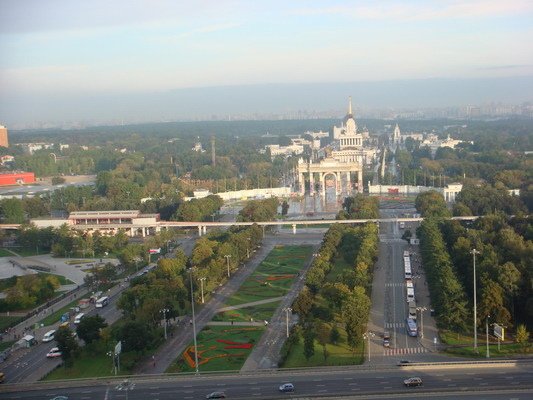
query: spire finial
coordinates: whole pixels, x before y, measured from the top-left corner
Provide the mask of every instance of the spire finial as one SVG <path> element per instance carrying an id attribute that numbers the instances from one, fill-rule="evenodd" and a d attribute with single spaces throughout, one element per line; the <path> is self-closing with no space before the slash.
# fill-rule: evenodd
<path id="1" fill-rule="evenodd" d="M 351 115 L 352 115 L 352 98 L 353 97 L 349 96 L 349 107 L 348 114 Z"/>

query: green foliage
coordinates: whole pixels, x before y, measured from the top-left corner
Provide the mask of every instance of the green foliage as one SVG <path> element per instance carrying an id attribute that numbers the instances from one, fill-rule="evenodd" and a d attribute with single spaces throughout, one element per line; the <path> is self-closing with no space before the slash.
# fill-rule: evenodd
<path id="1" fill-rule="evenodd" d="M 53 298 L 56 291 L 60 286 L 58 278 L 52 275 L 31 274 L 33 275 L 28 275 L 16 277 L 16 283 L 5 290 L 6 295 L 5 302 L 5 306 L 7 310 L 21 310 L 30 309 Z"/>
<path id="2" fill-rule="evenodd" d="M 437 320 L 440 325 L 453 329 L 459 330 L 463 330 L 465 327 L 467 315 L 465 294 L 462 286 L 457 277 L 456 272 L 453 267 L 442 234 L 439 229 L 436 221 L 432 219 L 425 219 L 419 229 L 418 237 L 420 238 L 422 258 L 431 295 L 432 302 L 437 314 Z"/>
<path id="3" fill-rule="evenodd" d="M 60 327 L 56 332 L 54 336 L 57 346 L 62 354 L 62 358 L 64 362 L 67 367 L 72 365 L 74 358 L 78 355 L 79 351 L 79 347 L 78 343 L 71 330 L 67 327 Z"/>
<path id="4" fill-rule="evenodd" d="M 239 212 L 238 221 L 249 222 L 253 222 L 270 221 L 274 219 L 277 214 L 277 210 L 279 202 L 277 198 L 268 198 L 270 199 L 258 200 L 254 200 L 248 201 L 241 211 Z"/>
<path id="5" fill-rule="evenodd" d="M 0 217 L 3 223 L 23 223 L 25 220 L 24 210 L 22 202 L 18 199 L 13 198 L 11 199 L 4 199 L 0 200 Z"/>
<path id="6" fill-rule="evenodd" d="M 187 202 L 181 203 L 176 212 L 173 219 L 180 221 L 200 221 L 211 220 L 211 216 L 217 212 L 223 204 L 222 200 L 219 196 L 211 195 L 204 198 L 198 199 L 193 199 Z"/>
<path id="7" fill-rule="evenodd" d="M 337 219 L 375 219 L 379 218 L 379 202 L 377 198 L 373 197 L 369 197 L 358 193 L 355 197 L 346 197 L 343 203 L 343 210 L 338 214 Z"/>
<path id="8" fill-rule="evenodd" d="M 522 347 L 522 351 L 525 351 L 528 347 L 529 349 L 529 337 L 530 335 L 525 325 L 523 324 L 519 324 L 516 331 L 515 341 Z"/>
<path id="9" fill-rule="evenodd" d="M 100 331 L 108 325 L 103 318 L 98 315 L 94 316 L 86 316 L 81 320 L 76 329 L 77 334 L 79 338 L 83 340 L 87 345 L 92 343 L 100 339 Z"/>
<path id="10" fill-rule="evenodd" d="M 485 215 L 501 211 L 509 215 L 512 215 L 527 211 L 525 206 L 518 197 L 510 195 L 505 187 L 497 188 L 484 184 L 486 185 L 465 185 L 456 197 L 457 203 L 463 205 L 469 209 L 473 215 Z"/>
<path id="11" fill-rule="evenodd" d="M 304 329 L 304 355 L 307 360 L 308 360 L 313 356 L 315 352 L 314 343 L 315 338 L 315 334 L 312 328 L 313 327 L 308 327 Z"/>
<path id="12" fill-rule="evenodd" d="M 444 218 L 451 216 L 451 214 L 447 208 L 446 203 L 441 193 L 431 190 L 430 191 L 424 192 L 418 195 L 415 201 L 415 205 L 417 210 L 423 217 L 427 217 Z"/>

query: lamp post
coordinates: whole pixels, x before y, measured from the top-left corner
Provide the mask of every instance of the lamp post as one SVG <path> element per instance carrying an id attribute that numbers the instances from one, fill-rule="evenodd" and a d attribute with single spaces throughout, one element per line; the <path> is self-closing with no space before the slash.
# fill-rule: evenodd
<path id="1" fill-rule="evenodd" d="M 488 315 L 486 319 L 486 358 L 490 358 L 489 341 L 489 332 L 488 325 L 489 327 L 488 320 L 489 322 L 490 315 Z"/>
<path id="2" fill-rule="evenodd" d="M 363 336 L 364 339 L 367 339 L 368 343 L 367 347 L 368 349 L 368 360 L 370 363 L 371 358 L 370 351 L 370 339 L 371 337 L 375 337 L 375 335 L 373 332 L 367 331 L 369 332 L 364 333 Z"/>
<path id="3" fill-rule="evenodd" d="M 206 277 L 201 277 L 203 278 L 199 278 L 199 280 L 201 284 L 201 299 L 203 305 L 205 303 L 204 298 L 203 284 L 206 279 Z"/>
<path id="4" fill-rule="evenodd" d="M 477 285 L 476 280 L 476 254 L 480 254 L 481 253 L 474 248 L 470 253 L 473 255 L 473 294 L 474 316 L 474 351 L 476 352 L 478 351 L 477 334 L 477 302 L 476 289 Z"/>
<path id="5" fill-rule="evenodd" d="M 195 373 L 198 374 L 199 372 L 197 347 L 196 332 L 195 318 L 194 303 L 194 294 L 193 290 L 192 275 L 193 270 L 192 266 L 189 270 L 190 275 L 190 279 L 191 301 L 192 316 L 193 336 L 194 345 L 195 359 Z"/>
<path id="6" fill-rule="evenodd" d="M 420 314 L 421 325 L 420 336 L 422 338 L 424 337 L 423 322 L 423 312 L 428 310 L 427 309 L 426 307 L 417 307 L 416 309 Z"/>
<path id="7" fill-rule="evenodd" d="M 164 322 L 164 337 L 166 341 L 167 339 L 167 322 L 166 313 L 170 311 L 168 308 L 164 308 L 159 311 L 163 314 Z"/>
<path id="8" fill-rule="evenodd" d="M 224 257 L 226 258 L 227 264 L 227 275 L 229 279 L 230 276 L 230 267 L 229 260 L 231 257 L 231 255 L 225 255 Z"/>
<path id="9" fill-rule="evenodd" d="M 292 308 L 288 307 L 283 309 L 286 313 L 286 336 L 288 339 L 289 335 L 289 313 L 293 312 L 292 311 Z"/>

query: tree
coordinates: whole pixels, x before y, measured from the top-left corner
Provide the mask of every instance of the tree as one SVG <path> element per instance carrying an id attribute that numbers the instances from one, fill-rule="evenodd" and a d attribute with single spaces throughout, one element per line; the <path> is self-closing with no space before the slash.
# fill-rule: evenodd
<path id="1" fill-rule="evenodd" d="M 100 333 L 103 328 L 107 327 L 107 323 L 105 321 L 101 316 L 97 315 L 93 316 L 87 316 L 81 320 L 76 329 L 79 338 L 81 338 L 86 344 L 90 344 L 96 341 L 100 338 Z"/>
<path id="2" fill-rule="evenodd" d="M 0 209 L 1 217 L 4 223 L 23 223 L 25 219 L 24 211 L 22 203 L 19 199 L 13 198 L 11 199 L 4 199 L 0 201 Z"/>
<path id="3" fill-rule="evenodd" d="M 406 229 L 403 234 L 401 238 L 409 243 L 412 236 L 412 232 L 408 229 Z"/>
<path id="4" fill-rule="evenodd" d="M 78 344 L 74 336 L 72 331 L 67 327 L 60 327 L 57 331 L 54 336 L 58 348 L 62 355 L 61 356 L 66 366 L 71 366 L 79 350 Z"/>
<path id="5" fill-rule="evenodd" d="M 317 340 L 322 347 L 323 347 L 323 351 L 324 361 L 328 361 L 327 360 L 329 354 L 327 350 L 327 344 L 330 340 L 332 330 L 330 325 L 324 322 L 318 322 L 316 328 L 316 336 Z"/>
<path id="6" fill-rule="evenodd" d="M 445 217 L 449 217 L 451 214 L 447 208 L 446 203 L 442 194 L 433 190 L 428 191 L 418 195 L 415 201 L 415 205 L 418 212 L 424 217 L 436 217 L 440 218 Z"/>
<path id="7" fill-rule="evenodd" d="M 357 346 L 361 341 L 365 330 L 370 308 L 370 298 L 366 295 L 364 287 L 356 286 L 353 291 L 353 295 L 347 298 L 342 307 L 342 316 L 345 323 L 345 329 L 347 333 L 348 344 L 354 353 Z"/>
<path id="8" fill-rule="evenodd" d="M 114 336 L 120 341 L 122 341 L 124 351 L 141 351 L 148 347 L 153 339 L 152 333 L 146 323 L 139 321 L 127 321 L 126 323 L 117 328 L 118 330 Z"/>
<path id="9" fill-rule="evenodd" d="M 335 323 L 331 329 L 330 340 L 331 343 L 336 345 L 338 342 L 340 338 L 340 333 Z"/>
<path id="10" fill-rule="evenodd" d="M 311 327 L 307 327 L 304 331 L 304 355 L 307 361 L 314 355 L 315 351 L 314 345 L 315 335 Z"/>
<path id="11" fill-rule="evenodd" d="M 522 351 L 525 351 L 529 346 L 529 337 L 530 335 L 525 325 L 523 324 L 519 324 L 516 331 L 515 341 L 522 347 Z"/>

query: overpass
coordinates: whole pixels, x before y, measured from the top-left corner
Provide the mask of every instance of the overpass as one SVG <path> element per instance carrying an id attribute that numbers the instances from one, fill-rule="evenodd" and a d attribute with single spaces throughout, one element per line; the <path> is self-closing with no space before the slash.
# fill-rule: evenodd
<path id="1" fill-rule="evenodd" d="M 98 224 L 70 225 L 73 229 L 98 231 L 101 228 L 108 228 L 123 229 L 133 231 L 139 229 L 143 229 L 152 228 L 156 233 L 162 229 L 177 228 L 197 228 L 200 236 L 207 233 L 207 227 L 212 228 L 236 226 L 250 226 L 255 224 L 262 227 L 273 226 L 292 226 L 293 234 L 296 234 L 296 230 L 297 226 L 308 225 L 317 225 L 348 224 L 381 223 L 420 222 L 425 218 L 419 217 L 410 217 L 408 218 L 390 218 L 368 219 L 351 219 L 341 220 L 327 219 L 284 220 L 253 222 L 225 222 L 215 221 L 211 222 L 201 221 L 156 221 L 152 224 L 148 226 L 144 224 Z M 468 221 L 478 220 L 479 216 L 461 216 L 459 217 L 451 217 L 451 220 Z M 0 224 L 0 229 L 8 229 L 15 230 L 20 229 L 21 224 Z M 67 219 L 64 223 L 68 223 Z"/>

